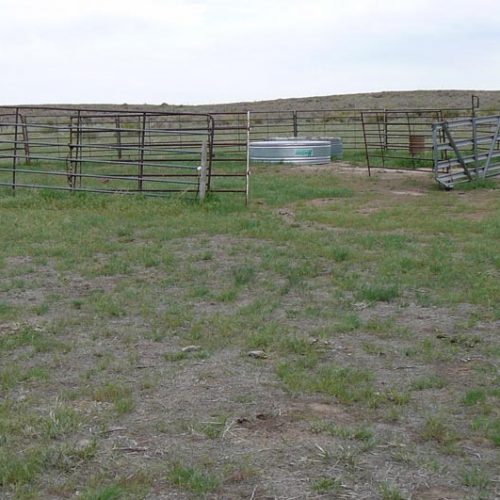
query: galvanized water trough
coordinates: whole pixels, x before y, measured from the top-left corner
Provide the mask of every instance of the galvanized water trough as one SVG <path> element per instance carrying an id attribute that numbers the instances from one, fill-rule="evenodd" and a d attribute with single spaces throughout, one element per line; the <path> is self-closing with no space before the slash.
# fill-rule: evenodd
<path id="1" fill-rule="evenodd" d="M 250 143 L 250 160 L 255 162 L 278 163 L 320 164 L 329 163 L 331 158 L 331 142 L 327 140 L 291 139 L 274 139 L 263 141 L 254 141 Z"/>
<path id="2" fill-rule="evenodd" d="M 322 141 L 326 141 L 330 142 L 331 147 L 331 151 L 330 153 L 331 159 L 338 160 L 342 159 L 343 155 L 343 143 L 341 138 L 337 137 L 307 137 L 308 140 Z"/>

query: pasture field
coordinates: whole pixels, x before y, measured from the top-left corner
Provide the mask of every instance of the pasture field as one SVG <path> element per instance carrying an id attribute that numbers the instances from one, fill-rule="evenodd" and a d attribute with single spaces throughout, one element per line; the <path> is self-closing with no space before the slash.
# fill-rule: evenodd
<path id="1" fill-rule="evenodd" d="M 211 197 L 204 204 L 179 196 L 163 199 L 19 190 L 14 198 L 6 188 L 0 194 L 0 498 L 19 499 L 78 498 L 85 500 L 182 498 L 273 499 L 327 498 L 432 499 L 492 499 L 500 497 L 500 194 L 498 181 L 459 187 L 451 192 L 439 191 L 429 173 L 378 170 L 368 179 L 366 170 L 338 162 L 324 167 L 256 166 L 252 170 L 250 206 L 233 195 Z"/>

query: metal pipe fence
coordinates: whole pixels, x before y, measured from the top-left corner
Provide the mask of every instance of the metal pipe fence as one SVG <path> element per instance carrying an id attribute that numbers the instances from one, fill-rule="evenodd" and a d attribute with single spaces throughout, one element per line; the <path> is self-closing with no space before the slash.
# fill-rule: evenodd
<path id="1" fill-rule="evenodd" d="M 335 109 L 260 111 L 248 112 L 250 141 L 291 138 L 341 138 L 345 159 L 357 162 L 366 162 L 370 174 L 371 167 L 380 167 L 400 169 L 420 169 L 432 171 L 433 164 L 432 141 L 432 124 L 437 121 L 467 116 L 474 112 L 478 116 L 482 115 L 477 102 L 473 99 L 471 108 L 451 108 L 435 109 L 431 108 L 385 109 Z M 244 112 L 214 112 L 213 116 L 216 124 L 216 143 L 231 144 L 234 155 L 243 154 L 246 148 L 242 123 L 246 117 Z"/>
<path id="2" fill-rule="evenodd" d="M 280 137 L 290 138 L 295 137 L 302 138 L 324 136 L 342 138 L 345 149 L 364 149 L 365 145 L 364 140 L 362 113 L 381 113 L 398 111 L 414 113 L 417 118 L 419 114 L 435 111 L 434 109 L 418 109 L 390 110 L 361 108 L 351 109 L 328 109 L 265 111 L 250 111 L 251 140 L 262 140 Z M 238 124 L 244 121 L 247 112 L 211 112 L 217 124 L 222 125 L 216 127 L 220 133 L 224 132 L 227 137 L 231 137 L 231 131 L 238 128 Z M 463 117 L 471 115 L 471 108 L 448 108 L 439 110 L 445 118 Z"/>
<path id="3" fill-rule="evenodd" d="M 363 139 L 360 115 L 361 110 L 345 109 L 331 109 L 329 110 L 295 110 L 271 112 L 260 111 L 251 113 L 252 140 L 261 140 L 273 138 L 292 138 L 341 137 L 345 149 L 357 149 L 363 147 Z"/>
<path id="4" fill-rule="evenodd" d="M 432 169 L 433 163 L 431 127 L 433 123 L 458 117 L 481 114 L 473 100 L 473 108 L 379 110 L 367 109 L 333 109 L 196 113 L 175 113 L 155 111 L 90 109 L 73 107 L 43 106 L 0 107 L 0 187 L 45 187 L 69 190 L 83 190 L 100 192 L 141 193 L 157 197 L 169 192 L 199 192 L 202 145 L 206 143 L 206 192 L 242 193 L 248 202 L 250 173 L 248 154 L 249 141 L 279 138 L 340 138 L 348 160 L 365 158 L 369 169 L 373 166 Z"/>
<path id="5" fill-rule="evenodd" d="M 355 158 L 358 162 L 363 156 L 368 167 L 380 166 L 388 168 L 432 169 L 432 123 L 445 119 L 468 116 L 474 111 L 478 116 L 482 113 L 476 108 L 412 109 L 335 109 L 260 111 L 250 111 L 250 140 L 255 141 L 271 139 L 296 138 L 340 138 L 348 159 Z M 216 122 L 217 140 L 228 143 L 235 140 L 234 147 L 242 138 L 236 136 L 234 131 L 238 128 L 238 123 L 244 119 L 244 112 L 217 112 L 212 114 Z M 244 150 L 244 143 L 240 142 L 239 148 Z"/>
<path id="6" fill-rule="evenodd" d="M 361 110 L 345 109 L 337 110 L 298 110 L 276 111 L 226 112 L 219 112 L 211 113 L 215 120 L 218 137 L 222 140 L 241 142 L 243 138 L 243 131 L 241 124 L 245 122 L 249 112 L 250 122 L 250 140 L 254 141 L 278 138 L 290 138 L 295 137 L 306 138 L 322 136 L 338 137 L 342 138 L 345 149 L 362 149 L 364 144 L 360 114 Z M 235 133 L 238 129 L 242 132 L 239 137 Z"/>
<path id="7" fill-rule="evenodd" d="M 170 192 L 238 192 L 247 195 L 248 189 L 245 183 L 248 179 L 244 154 L 234 158 L 229 154 L 234 144 L 215 143 L 214 118 L 207 114 L 104 110 L 51 107 L 16 107 L 0 109 L 0 186 L 10 187 L 14 193 L 17 188 L 37 188 L 104 193 L 141 194 L 148 196 L 161 196 Z M 207 184 L 200 190 L 200 177 Z M 216 178 L 222 179 L 222 185 L 217 186 Z M 247 123 L 239 127 L 246 131 Z"/>

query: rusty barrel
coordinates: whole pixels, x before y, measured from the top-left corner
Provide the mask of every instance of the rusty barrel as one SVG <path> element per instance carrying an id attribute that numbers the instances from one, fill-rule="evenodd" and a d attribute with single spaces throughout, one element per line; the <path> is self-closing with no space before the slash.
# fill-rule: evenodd
<path id="1" fill-rule="evenodd" d="M 409 152 L 413 155 L 424 152 L 426 151 L 425 140 L 425 136 L 420 134 L 411 134 L 413 135 L 409 135 Z"/>

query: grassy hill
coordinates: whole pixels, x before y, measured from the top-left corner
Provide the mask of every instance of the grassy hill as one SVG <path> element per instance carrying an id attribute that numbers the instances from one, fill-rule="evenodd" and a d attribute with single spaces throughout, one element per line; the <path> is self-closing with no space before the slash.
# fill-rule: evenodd
<path id="1" fill-rule="evenodd" d="M 201 105 L 171 105 L 166 102 L 160 105 L 140 104 L 98 104 L 84 106 L 89 108 L 148 109 L 153 110 L 212 112 L 223 111 L 267 110 L 306 109 L 348 109 L 371 108 L 381 109 L 386 108 L 465 108 L 471 107 L 471 94 L 477 95 L 480 99 L 481 110 L 491 110 L 492 113 L 500 109 L 500 90 L 479 91 L 475 90 L 419 90 L 415 91 L 397 91 L 323 96 L 303 97 L 288 99 L 282 99 L 233 103 L 224 103 Z M 167 101 L 169 96 L 165 96 Z"/>
<path id="2" fill-rule="evenodd" d="M 320 109 L 395 108 L 424 108 L 428 107 L 449 108 L 463 108 L 471 106 L 471 94 L 477 95 L 480 99 L 482 108 L 500 109 L 500 91 L 446 90 L 437 90 L 433 91 L 401 91 L 321 96 L 307 97 L 250 102 L 234 103 L 200 106 L 195 109 L 212 110 L 226 110 L 230 111 L 243 110 L 259 110 L 274 109 L 278 110 L 291 109 Z"/>

